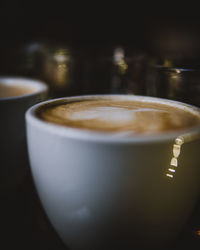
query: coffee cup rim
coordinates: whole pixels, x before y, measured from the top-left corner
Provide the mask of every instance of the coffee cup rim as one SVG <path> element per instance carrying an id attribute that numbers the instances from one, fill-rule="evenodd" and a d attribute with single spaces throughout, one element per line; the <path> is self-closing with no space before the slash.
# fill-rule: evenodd
<path id="1" fill-rule="evenodd" d="M 127 98 L 137 100 L 148 100 L 153 102 L 162 103 L 170 105 L 174 104 L 179 107 L 182 107 L 182 109 L 187 109 L 200 115 L 200 108 L 195 106 L 177 101 L 162 98 L 146 96 L 136 95 L 110 94 L 102 94 L 98 95 L 87 95 L 66 97 L 51 99 L 39 103 L 33 106 L 27 110 L 25 115 L 26 119 L 26 127 L 29 122 L 35 126 L 39 127 L 43 130 L 49 131 L 51 133 L 61 136 L 87 141 L 107 142 L 114 143 L 147 143 L 165 141 L 169 141 L 174 140 L 180 137 L 184 139 L 184 142 L 195 140 L 200 138 L 200 124 L 190 128 L 184 129 L 178 131 L 166 132 L 158 134 L 142 135 L 136 135 L 128 137 L 124 136 L 116 136 L 115 134 L 103 132 L 89 131 L 78 128 L 73 128 L 56 124 L 41 120 L 36 114 L 35 111 L 41 106 L 55 102 L 66 101 L 71 101 L 87 99 L 107 98 Z"/>
<path id="2" fill-rule="evenodd" d="M 19 82 L 20 84 L 21 85 L 26 86 L 26 84 L 31 85 L 36 88 L 34 91 L 26 94 L 14 96 L 8 97 L 2 97 L 0 98 L 0 102 L 16 100 L 22 99 L 37 95 L 40 93 L 47 92 L 48 90 L 48 85 L 43 81 L 38 79 L 25 77 L 17 76 L 0 76 L 0 83 L 7 84 L 10 82 L 12 82 L 13 86 L 18 84 Z"/>

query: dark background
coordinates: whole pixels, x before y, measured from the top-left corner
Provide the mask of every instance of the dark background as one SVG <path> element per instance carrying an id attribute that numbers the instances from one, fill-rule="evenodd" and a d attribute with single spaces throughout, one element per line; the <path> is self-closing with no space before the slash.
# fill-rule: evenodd
<path id="1" fill-rule="evenodd" d="M 160 5 L 156 5 L 140 2 L 140 6 L 134 2 L 131 4 L 123 3 L 107 4 L 99 2 L 95 2 L 92 4 L 87 4 L 83 2 L 57 1 L 52 2 L 42 1 L 20 1 L 2 1 L 0 20 L 1 37 L 0 41 L 2 46 L 6 46 L 6 50 L 17 45 L 39 39 L 44 39 L 53 40 L 57 42 L 61 41 L 74 47 L 99 47 L 117 45 L 125 45 L 136 49 L 140 49 L 149 52 L 155 53 L 153 46 L 157 41 L 157 35 L 168 30 L 180 30 L 192 32 L 199 37 L 200 19 L 198 12 L 195 11 L 195 4 L 191 9 L 190 5 L 175 6 L 175 1 L 172 6 L 168 3 L 164 3 Z"/>
<path id="2" fill-rule="evenodd" d="M 162 58 L 182 58 L 196 63 L 200 63 L 200 17 L 193 10 L 189 10 L 188 4 L 183 13 L 181 4 L 177 9 L 168 3 L 162 3 L 164 6 L 148 6 L 146 2 L 142 7 L 135 6 L 134 2 L 129 6 L 122 2 L 108 6 L 99 2 L 94 2 L 93 5 L 85 5 L 84 3 L 74 2 L 74 7 L 67 0 L 64 4 L 59 1 L 49 2 L 21 1 L 19 0 L 2 2 L 0 10 L 0 74 L 16 74 L 16 68 L 18 64 L 22 63 L 23 58 L 16 56 L 18 50 L 35 41 L 41 41 L 59 43 L 69 46 L 78 51 L 82 50 L 88 53 L 93 53 L 98 56 L 103 54 L 108 55 L 112 54 L 112 49 L 116 46 L 123 46 L 133 51 L 139 51 L 153 57 Z M 5 214 L 12 214 L 2 227 L 6 233 L 1 235 L 1 240 L 7 241 L 5 249 L 56 249 L 61 250 L 66 249 L 49 223 L 41 206 L 34 188 L 29 171 L 26 179 L 16 192 L 16 199 L 9 201 L 9 209 L 5 206 Z M 191 249 L 200 249 L 199 239 L 197 233 L 200 226 L 199 213 L 200 209 L 198 206 L 193 216 L 181 236 L 179 241 L 175 243 L 174 249 L 182 248 Z"/>

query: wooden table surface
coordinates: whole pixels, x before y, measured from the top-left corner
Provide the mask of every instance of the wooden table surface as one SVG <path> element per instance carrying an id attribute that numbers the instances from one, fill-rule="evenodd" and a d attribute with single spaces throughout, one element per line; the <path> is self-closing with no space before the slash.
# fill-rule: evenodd
<path id="1" fill-rule="evenodd" d="M 30 173 L 28 173 L 24 182 L 17 191 L 14 198 L 10 200 L 7 198 L 5 202 L 5 197 L 1 199 L 0 214 L 0 227 L 1 231 L 0 236 L 0 249 L 4 250 L 17 249 L 36 250 L 40 249 L 45 250 L 66 250 L 70 249 L 66 247 L 60 239 L 50 224 L 40 203 L 32 181 Z M 178 249 L 199 250 L 200 248 L 200 206 L 198 203 L 198 206 L 179 238 L 170 248 L 174 250 Z M 198 228 L 199 230 L 199 237 L 198 234 Z"/>

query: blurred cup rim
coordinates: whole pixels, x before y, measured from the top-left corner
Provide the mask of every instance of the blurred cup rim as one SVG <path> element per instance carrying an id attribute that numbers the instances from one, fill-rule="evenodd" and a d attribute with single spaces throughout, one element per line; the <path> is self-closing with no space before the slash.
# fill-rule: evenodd
<path id="1" fill-rule="evenodd" d="M 2 97 L 0 98 L 0 102 L 10 101 L 15 100 L 20 100 L 26 98 L 27 98 L 38 95 L 38 94 L 45 93 L 48 91 L 48 87 L 46 83 L 38 79 L 30 78 L 26 77 L 14 76 L 0 76 L 0 84 L 7 84 L 11 86 L 26 86 L 33 87 L 33 92 L 21 95 L 8 97 Z"/>

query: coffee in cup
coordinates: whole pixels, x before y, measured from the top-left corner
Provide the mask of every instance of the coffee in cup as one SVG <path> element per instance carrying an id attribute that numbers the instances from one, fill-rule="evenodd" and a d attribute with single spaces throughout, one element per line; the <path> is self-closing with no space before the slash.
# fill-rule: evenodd
<path id="1" fill-rule="evenodd" d="M 25 85 L 26 86 L 20 85 L 15 85 L 11 84 L 11 85 L 3 83 L 0 82 L 0 98 L 7 98 L 16 96 L 20 96 L 32 93 L 36 90 L 35 89 L 27 86 Z"/>
<path id="2" fill-rule="evenodd" d="M 164 246 L 173 247 L 173 242 L 180 234 L 191 215 L 199 198 L 200 190 L 200 156 L 199 152 L 200 144 L 200 110 L 195 107 L 179 102 L 156 98 L 130 95 L 100 95 L 98 96 L 85 96 L 64 98 L 45 102 L 35 105 L 26 112 L 27 136 L 30 164 L 33 177 L 40 199 L 50 221 L 61 238 L 70 249 L 80 250 L 125 249 L 160 249 Z"/>
<path id="3" fill-rule="evenodd" d="M 199 115 L 192 112 L 188 109 L 160 102 L 160 103 L 150 100 L 148 101 L 143 99 L 134 101 L 126 100 L 120 100 L 120 98 L 114 98 L 101 97 L 94 99 L 85 99 L 78 101 L 66 102 L 68 101 L 56 101 L 39 109 L 37 112 L 38 117 L 45 121 L 59 125 L 86 130 L 103 132 L 116 134 L 117 135 L 125 135 L 130 136 L 162 133 L 180 130 L 190 128 L 193 126 L 200 124 L 200 119 Z"/>

